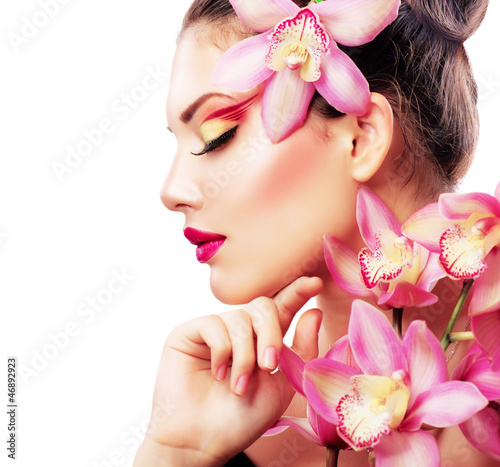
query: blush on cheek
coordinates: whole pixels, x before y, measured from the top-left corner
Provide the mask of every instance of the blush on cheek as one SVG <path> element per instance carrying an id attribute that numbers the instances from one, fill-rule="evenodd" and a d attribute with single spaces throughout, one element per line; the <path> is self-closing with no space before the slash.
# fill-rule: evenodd
<path id="1" fill-rule="evenodd" d="M 299 130 L 293 135 L 277 145 L 268 144 L 258 155 L 254 161 L 255 165 L 252 170 L 255 179 L 254 190 L 251 197 L 257 205 L 271 209 L 279 208 L 286 200 L 290 201 L 304 191 L 312 188 L 315 179 L 324 171 L 325 163 L 320 153 L 314 154 L 314 145 L 311 141 L 314 137 L 308 132 Z"/>

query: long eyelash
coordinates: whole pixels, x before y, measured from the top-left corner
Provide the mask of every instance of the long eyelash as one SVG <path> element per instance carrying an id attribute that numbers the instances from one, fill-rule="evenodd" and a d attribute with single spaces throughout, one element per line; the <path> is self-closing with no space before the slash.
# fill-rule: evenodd
<path id="1" fill-rule="evenodd" d="M 238 126 L 235 126 L 214 140 L 207 143 L 201 152 L 195 153 L 190 153 L 196 156 L 200 156 L 208 153 L 226 144 L 235 136 Z"/>

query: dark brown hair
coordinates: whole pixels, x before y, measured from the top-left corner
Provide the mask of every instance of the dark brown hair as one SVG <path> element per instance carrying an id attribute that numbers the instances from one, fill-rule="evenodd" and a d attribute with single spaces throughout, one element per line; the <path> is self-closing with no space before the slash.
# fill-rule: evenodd
<path id="1" fill-rule="evenodd" d="M 488 0 L 410 0 L 402 2 L 397 19 L 370 43 L 357 47 L 340 47 L 353 59 L 368 81 L 371 91 L 383 94 L 391 104 L 404 136 L 406 147 L 398 162 L 400 168 L 404 165 L 409 178 L 415 174 L 419 177 L 419 185 L 424 185 L 425 197 L 432 198 L 442 191 L 452 191 L 469 168 L 476 147 L 478 135 L 477 88 L 463 42 L 473 34 L 482 22 L 488 5 Z M 228 0 L 195 0 L 184 18 L 183 29 L 202 24 L 214 25 L 218 35 L 212 37 L 215 42 L 222 40 L 221 32 L 244 35 L 255 34 L 237 25 L 235 12 Z M 309 109 L 327 118 L 334 118 L 342 115 L 316 93 Z M 310 0 L 292 0 L 300 7 L 306 7 Z"/>

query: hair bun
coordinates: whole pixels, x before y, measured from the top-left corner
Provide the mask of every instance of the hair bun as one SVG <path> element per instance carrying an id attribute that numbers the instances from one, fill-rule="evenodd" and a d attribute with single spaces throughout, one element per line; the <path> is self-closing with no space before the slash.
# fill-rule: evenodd
<path id="1" fill-rule="evenodd" d="M 408 0 L 415 15 L 424 27 L 432 31 L 443 39 L 453 42 L 462 44 L 478 29 L 485 16 L 489 0 Z"/>

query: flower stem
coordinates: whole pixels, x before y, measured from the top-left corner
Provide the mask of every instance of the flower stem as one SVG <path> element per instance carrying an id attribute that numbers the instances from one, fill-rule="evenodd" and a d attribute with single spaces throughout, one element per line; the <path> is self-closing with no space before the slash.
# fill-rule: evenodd
<path id="1" fill-rule="evenodd" d="M 474 282 L 474 279 L 469 279 L 464 281 L 462 291 L 459 297 L 452 314 L 446 329 L 442 337 L 441 342 L 441 346 L 445 351 L 451 342 L 450 335 L 454 327 L 460 313 L 466 300 L 469 293 Z"/>
<path id="2" fill-rule="evenodd" d="M 449 338 L 451 342 L 465 341 L 474 340 L 475 338 L 472 332 L 468 331 L 470 332 L 456 332 L 450 333 Z"/>
<path id="3" fill-rule="evenodd" d="M 403 308 L 393 308 L 393 328 L 396 332 L 401 339 L 402 337 L 402 326 Z"/>
<path id="4" fill-rule="evenodd" d="M 326 467 L 337 467 L 337 463 L 339 455 L 339 450 L 327 446 L 326 463 Z"/>

